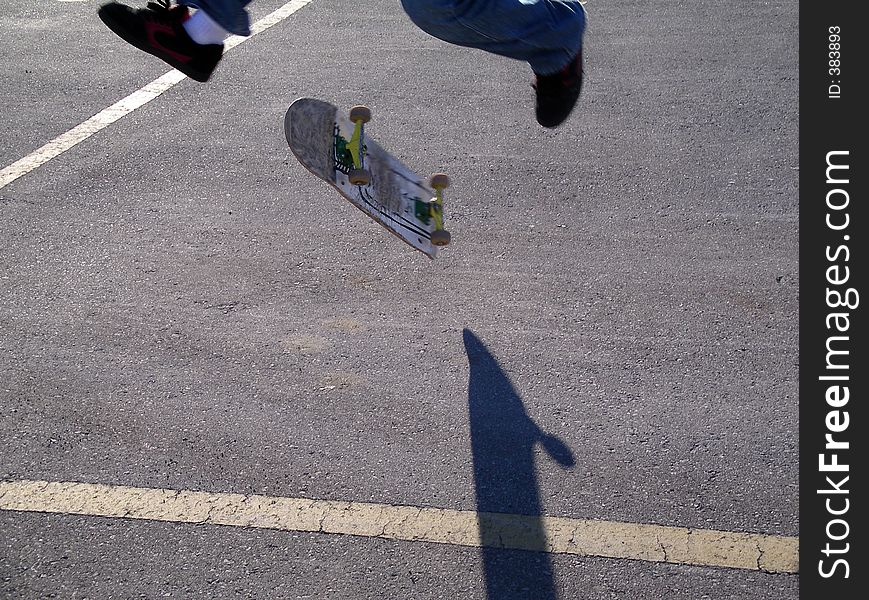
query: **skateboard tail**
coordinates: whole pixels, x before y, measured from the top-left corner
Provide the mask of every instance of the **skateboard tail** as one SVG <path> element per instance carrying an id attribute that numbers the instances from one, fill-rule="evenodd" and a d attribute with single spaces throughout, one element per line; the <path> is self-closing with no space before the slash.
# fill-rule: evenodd
<path id="1" fill-rule="evenodd" d="M 333 137 L 332 132 L 335 122 L 337 108 L 327 103 L 313 99 L 301 99 L 294 102 L 288 109 L 284 119 L 285 136 L 290 148 L 301 164 L 314 174 L 330 183 L 335 184 L 335 171 L 332 157 Z"/>

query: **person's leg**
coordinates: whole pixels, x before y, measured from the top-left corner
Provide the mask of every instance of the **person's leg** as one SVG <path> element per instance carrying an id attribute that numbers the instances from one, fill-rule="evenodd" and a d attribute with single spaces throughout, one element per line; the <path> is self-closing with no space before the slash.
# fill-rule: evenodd
<path id="1" fill-rule="evenodd" d="M 404 9 L 415 24 L 428 33 L 450 43 L 479 49 L 527 62 L 535 73 L 542 75 L 553 74 L 565 67 L 580 51 L 585 24 L 585 14 L 579 0 L 401 0 Z"/>
<path id="2" fill-rule="evenodd" d="M 179 4 L 199 8 L 224 29 L 228 32 L 237 35 L 246 36 L 250 35 L 250 27 L 249 16 L 245 8 L 253 0 L 179 0 Z"/>
<path id="3" fill-rule="evenodd" d="M 179 4 L 172 5 L 169 0 L 150 0 L 144 8 L 135 9 L 116 2 L 111 2 L 101 7 L 98 12 L 99 16 L 108 27 L 123 39 L 136 47 L 157 57 L 194 79 L 203 82 L 208 80 L 222 57 L 223 51 L 223 41 L 229 34 L 250 35 L 249 18 L 245 8 L 252 0 L 180 0 Z M 190 6 L 200 8 L 191 15 Z"/>
<path id="4" fill-rule="evenodd" d="M 577 101 L 582 81 L 582 45 L 586 22 L 585 10 L 579 0 L 401 0 L 404 9 L 415 24 L 431 35 L 450 43 L 482 50 L 529 63 L 537 78 L 537 119 L 543 126 L 554 127 L 564 121 Z"/>

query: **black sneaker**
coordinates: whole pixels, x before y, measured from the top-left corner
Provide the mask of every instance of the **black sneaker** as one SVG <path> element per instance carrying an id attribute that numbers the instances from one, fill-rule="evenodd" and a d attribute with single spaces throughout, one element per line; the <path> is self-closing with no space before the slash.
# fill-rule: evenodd
<path id="1" fill-rule="evenodd" d="M 159 58 L 193 79 L 202 82 L 208 80 L 223 55 L 223 44 L 196 44 L 181 25 L 188 16 L 187 6 L 172 6 L 170 0 L 153 0 L 143 9 L 133 9 L 125 5 L 114 2 L 103 5 L 98 12 L 100 19 L 117 35 L 134 46 Z"/>
<path id="2" fill-rule="evenodd" d="M 564 69 L 555 74 L 547 76 L 537 75 L 533 86 L 536 91 L 536 117 L 539 124 L 548 128 L 557 127 L 565 121 L 573 109 L 579 97 L 583 79 L 582 50 Z"/>

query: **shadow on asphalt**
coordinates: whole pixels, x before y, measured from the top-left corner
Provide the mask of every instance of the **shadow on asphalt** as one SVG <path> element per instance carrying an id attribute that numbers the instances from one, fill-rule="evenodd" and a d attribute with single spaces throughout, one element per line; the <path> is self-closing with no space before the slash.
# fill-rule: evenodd
<path id="1" fill-rule="evenodd" d="M 470 367 L 469 390 L 469 410 L 477 509 L 481 513 L 500 513 L 528 515 L 522 530 L 523 546 L 545 549 L 545 533 L 541 518 L 541 504 L 534 464 L 534 448 L 539 443 L 555 461 L 566 468 L 575 465 L 572 451 L 558 439 L 543 432 L 529 417 L 518 394 L 496 360 L 481 341 L 471 331 L 464 329 L 463 336 Z M 485 514 L 480 516 L 480 536 L 484 544 L 482 551 L 488 599 L 508 600 L 519 599 L 553 600 L 557 598 L 553 569 L 548 553 L 490 547 L 502 543 L 498 514 Z"/>

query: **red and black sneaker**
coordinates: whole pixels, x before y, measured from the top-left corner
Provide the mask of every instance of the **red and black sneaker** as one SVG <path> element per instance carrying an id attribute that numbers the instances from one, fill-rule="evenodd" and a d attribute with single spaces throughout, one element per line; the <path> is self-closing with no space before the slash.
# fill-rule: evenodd
<path id="1" fill-rule="evenodd" d="M 223 55 L 223 44 L 197 44 L 188 35 L 182 24 L 189 14 L 186 6 L 171 5 L 171 0 L 151 0 L 144 9 L 134 9 L 119 3 L 113 2 L 103 5 L 98 12 L 99 17 L 113 32 L 132 45 L 159 58 L 193 79 L 202 82 L 207 81 Z"/>
<path id="2" fill-rule="evenodd" d="M 582 52 L 581 50 L 569 64 L 556 74 L 550 75 L 536 75 L 536 80 L 533 86 L 536 91 L 536 117 L 539 124 L 548 128 L 557 127 L 565 121 L 573 109 L 579 97 L 583 79 Z"/>

